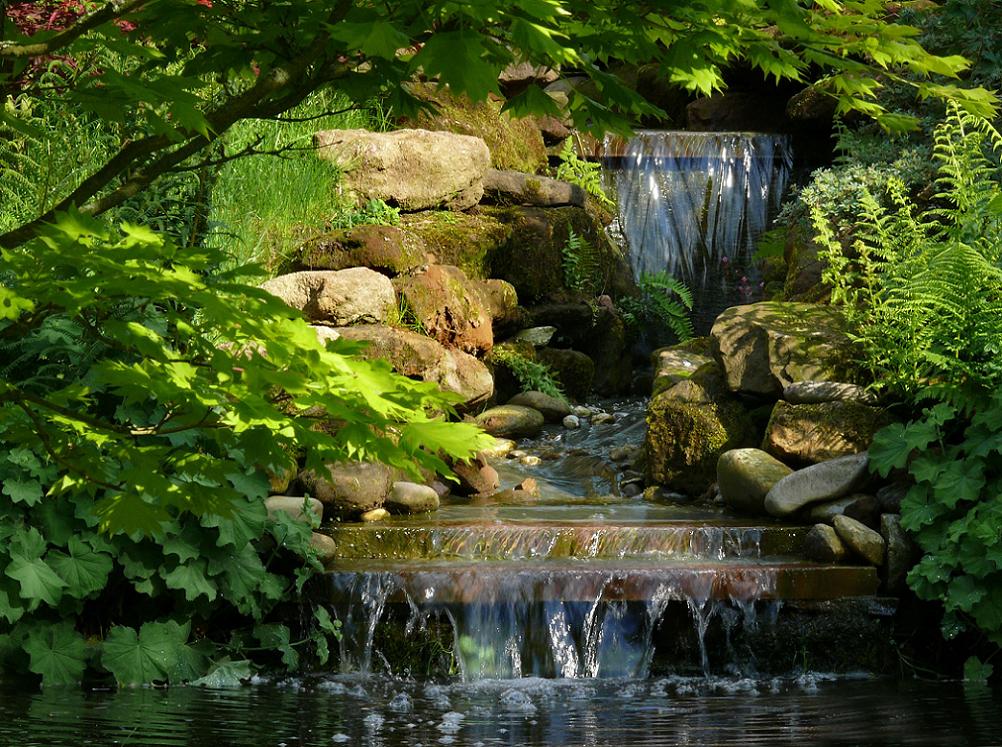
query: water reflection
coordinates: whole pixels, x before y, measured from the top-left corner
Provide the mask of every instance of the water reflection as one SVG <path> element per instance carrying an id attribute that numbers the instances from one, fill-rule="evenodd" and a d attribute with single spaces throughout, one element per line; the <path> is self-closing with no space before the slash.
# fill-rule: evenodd
<path id="1" fill-rule="evenodd" d="M 842 679 L 807 673 L 799 677 L 769 680 L 681 678 L 633 681 L 519 680 L 440 684 L 342 678 L 266 683 L 230 692 L 188 689 L 88 692 L 59 688 L 36 694 L 24 688 L 0 686 L 0 744 L 7 746 L 151 745 L 201 747 L 290 747 L 344 744 L 371 747 L 428 747 L 445 744 L 467 747 L 494 745 L 584 746 L 741 745 L 997 745 L 1002 692 L 956 684 Z"/>

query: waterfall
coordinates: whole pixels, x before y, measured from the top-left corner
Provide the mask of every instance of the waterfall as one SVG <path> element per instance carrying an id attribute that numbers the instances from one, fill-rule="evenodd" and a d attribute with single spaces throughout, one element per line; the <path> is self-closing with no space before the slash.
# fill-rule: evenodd
<path id="1" fill-rule="evenodd" d="M 792 170 L 792 153 L 789 136 L 757 133 L 664 131 L 640 131 L 629 141 L 607 138 L 603 156 L 607 176 L 618 194 L 618 229 L 628 246 L 635 274 L 665 271 L 688 284 L 696 293 L 699 305 L 713 305 L 703 316 L 735 302 L 753 300 L 755 275 L 750 274 L 749 264 L 756 239 L 766 229 L 771 213 L 778 207 Z"/>

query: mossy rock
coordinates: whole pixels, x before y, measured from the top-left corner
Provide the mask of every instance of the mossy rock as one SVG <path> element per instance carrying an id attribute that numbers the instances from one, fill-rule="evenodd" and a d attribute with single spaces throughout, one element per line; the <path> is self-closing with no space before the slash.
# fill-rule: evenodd
<path id="1" fill-rule="evenodd" d="M 773 409 L 761 448 L 784 462 L 799 465 L 812 464 L 866 451 L 870 446 L 876 432 L 892 421 L 884 410 L 851 401 L 835 401 L 812 404 L 791 404 L 780 400 Z"/>
<path id="2" fill-rule="evenodd" d="M 499 359 L 507 353 L 516 355 L 530 361 L 537 361 L 536 351 L 532 344 L 526 341 L 508 340 L 507 341 L 496 344 L 489 353 L 485 356 L 484 361 L 490 369 L 494 378 L 494 399 L 498 402 L 506 402 L 524 390 L 522 386 L 507 365 L 501 363 Z"/>
<path id="3" fill-rule="evenodd" d="M 796 219 L 788 228 L 784 248 L 784 256 L 786 271 L 782 294 L 786 300 L 813 302 L 825 302 L 830 298 L 831 288 L 822 282 L 822 275 L 825 265 L 820 256 L 820 247 L 813 238 L 812 230 L 803 222 Z"/>
<path id="4" fill-rule="evenodd" d="M 728 450 L 752 445 L 754 437 L 752 426 L 747 414 L 739 403 L 728 399 L 713 403 L 689 402 L 673 398 L 668 391 L 660 394 L 651 400 L 648 410 L 645 447 L 647 459 L 647 476 L 650 481 L 690 495 L 700 495 L 715 481 L 717 463 L 721 455 Z"/>
<path id="5" fill-rule="evenodd" d="M 508 227 L 510 231 L 509 239 L 488 253 L 487 262 L 488 275 L 512 282 L 522 303 L 536 303 L 548 300 L 567 300 L 579 295 L 567 288 L 565 281 L 563 251 L 571 230 L 593 249 L 589 273 L 594 276 L 596 291 L 618 296 L 634 293 L 635 288 L 628 260 L 623 251 L 609 240 L 600 216 L 593 210 L 574 206 L 551 208 L 512 206 L 508 207 L 481 207 L 479 211 Z"/>
<path id="6" fill-rule="evenodd" d="M 372 225 L 362 225 L 349 229 L 336 230 L 308 238 L 296 248 L 281 266 L 281 273 L 303 270 L 338 270 L 354 267 L 367 267 L 392 277 L 409 271 L 426 262 L 426 245 L 422 238 L 414 233 L 394 226 Z"/>
<path id="7" fill-rule="evenodd" d="M 533 117 L 517 118 L 502 112 L 503 101 L 493 99 L 475 104 L 464 96 L 457 96 L 430 83 L 409 85 L 409 92 L 423 101 L 433 104 L 436 111 L 422 113 L 401 123 L 408 126 L 480 137 L 486 143 L 491 154 L 491 165 L 497 169 L 537 173 L 548 166 L 547 155 L 541 130 Z"/>
<path id="8" fill-rule="evenodd" d="M 566 394 L 575 401 L 584 401 L 591 394 L 595 373 L 595 365 L 591 358 L 585 354 L 576 350 L 549 348 L 544 348 L 536 352 L 536 359 L 548 366 Z"/>
<path id="9" fill-rule="evenodd" d="M 469 277 L 482 280 L 489 278 L 488 257 L 509 241 L 512 233 L 512 227 L 491 215 L 475 210 L 468 212 L 440 211 L 424 211 L 401 216 L 401 228 L 416 240 L 422 242 L 428 252 L 433 254 L 438 263 L 459 266 Z"/>
<path id="10" fill-rule="evenodd" d="M 713 362 L 709 337 L 697 337 L 683 343 L 657 349 L 651 354 L 651 358 L 654 374 L 652 395 L 656 395 L 673 387 L 681 382 L 690 378 L 703 366 Z"/>

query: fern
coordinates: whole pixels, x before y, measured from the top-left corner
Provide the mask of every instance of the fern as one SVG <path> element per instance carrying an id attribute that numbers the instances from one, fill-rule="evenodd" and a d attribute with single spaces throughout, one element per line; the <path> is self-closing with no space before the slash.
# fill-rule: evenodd
<path id="1" fill-rule="evenodd" d="M 567 401 L 566 395 L 555 378 L 552 371 L 547 365 L 530 359 L 513 349 L 499 346 L 493 349 L 490 355 L 492 362 L 502 365 L 510 371 L 523 391 L 538 391 L 562 401 Z"/>
<path id="2" fill-rule="evenodd" d="M 658 273 L 643 273 L 638 284 L 640 295 L 636 298 L 623 298 L 619 303 L 626 323 L 636 329 L 644 327 L 656 337 L 666 328 L 682 342 L 695 336 L 690 314 L 693 304 L 692 294 L 685 284 L 663 271 Z"/>
<path id="3" fill-rule="evenodd" d="M 556 178 L 578 186 L 608 208 L 615 208 L 615 202 L 608 197 L 602 184 L 601 167 L 600 163 L 587 161 L 578 156 L 571 138 L 567 138 L 559 154 L 561 162 L 556 171 Z"/>
<path id="4" fill-rule="evenodd" d="M 980 394 L 1002 384 L 1002 364 L 999 359 L 1002 337 L 1002 195 L 999 185 L 1002 136 L 990 123 L 951 105 L 943 123 L 935 130 L 934 155 L 939 170 L 936 182 L 938 207 L 920 214 L 900 180 L 889 180 L 884 196 L 865 191 L 861 201 L 851 250 L 845 251 L 820 205 L 811 211 L 826 267 L 823 279 L 832 286 L 832 301 L 843 305 L 865 365 L 877 386 L 907 397 L 944 399 L 964 407 L 974 406 Z"/>
<path id="5" fill-rule="evenodd" d="M 597 252 L 594 247 L 568 225 L 568 237 L 561 249 L 564 283 L 567 288 L 573 291 L 590 295 L 597 295 L 601 289 L 601 262 Z"/>

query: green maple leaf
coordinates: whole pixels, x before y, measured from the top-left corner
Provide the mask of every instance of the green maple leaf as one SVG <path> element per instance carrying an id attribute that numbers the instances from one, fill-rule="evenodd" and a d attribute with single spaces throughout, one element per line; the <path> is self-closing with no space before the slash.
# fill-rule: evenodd
<path id="1" fill-rule="evenodd" d="M 17 586 L 9 579 L 0 577 L 0 619 L 6 619 L 8 623 L 14 624 L 23 616 L 25 609 L 20 600 Z"/>
<path id="2" fill-rule="evenodd" d="M 20 583 L 20 596 L 24 599 L 36 602 L 43 602 L 54 607 L 58 604 L 66 584 L 42 558 L 29 559 L 19 554 L 12 554 L 11 561 L 4 574 Z"/>
<path id="3" fill-rule="evenodd" d="M 218 555 L 210 556 L 208 560 L 208 572 L 215 578 L 227 600 L 236 606 L 240 612 L 259 618 L 261 612 L 258 597 L 259 592 L 273 600 L 280 596 L 281 586 L 276 590 L 275 585 L 266 583 L 271 575 L 266 570 L 253 546 L 245 545 L 241 551 L 233 551 L 229 548 L 219 551 Z"/>
<path id="4" fill-rule="evenodd" d="M 227 516 L 216 514 L 206 514 L 200 517 L 200 522 L 203 527 L 217 528 L 219 532 L 218 546 L 231 545 L 239 549 L 245 546 L 251 541 L 259 538 L 263 534 L 267 519 L 267 511 L 262 501 L 253 501 L 241 498 L 236 500 L 231 514 Z"/>
<path id="5" fill-rule="evenodd" d="M 168 588 L 184 591 L 186 601 L 193 601 L 200 596 L 206 596 L 209 601 L 215 600 L 217 596 L 217 589 L 215 585 L 206 575 L 206 562 L 204 559 L 181 564 L 167 573 L 162 568 L 160 574 Z"/>
<path id="6" fill-rule="evenodd" d="M 23 647 L 29 658 L 29 670 L 42 676 L 42 686 L 57 685 L 70 685 L 79 683 L 86 666 L 87 648 L 84 640 L 69 621 L 51 625 L 33 625 L 25 640 Z"/>
<path id="7" fill-rule="evenodd" d="M 299 656 L 291 644 L 291 634 L 289 628 L 282 624 L 260 624 L 254 627 L 254 635 L 263 647 L 279 651 L 282 655 L 282 661 L 290 671 L 298 669 Z"/>
<path id="8" fill-rule="evenodd" d="M 96 552 L 87 544 L 74 536 L 69 541 L 69 555 L 57 551 L 49 552 L 48 562 L 55 571 L 66 583 L 65 593 L 73 598 L 82 599 L 102 590 L 105 586 L 113 565 L 112 556 Z"/>

